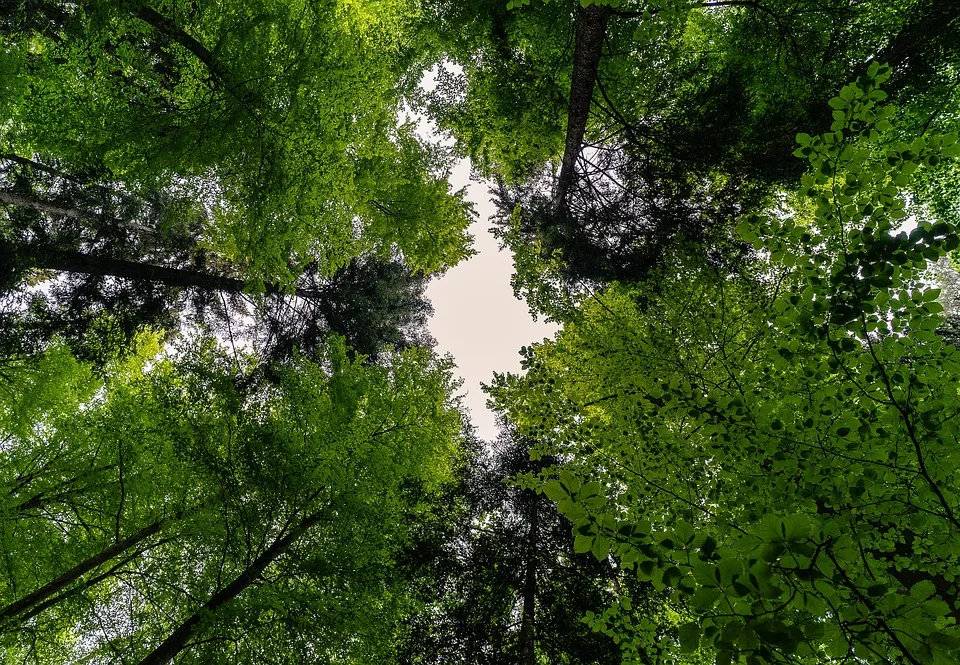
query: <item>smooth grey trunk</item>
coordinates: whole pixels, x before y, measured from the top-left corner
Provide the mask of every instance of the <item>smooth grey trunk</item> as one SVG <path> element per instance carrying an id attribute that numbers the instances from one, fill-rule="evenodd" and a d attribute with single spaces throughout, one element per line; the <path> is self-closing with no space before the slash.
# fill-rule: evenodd
<path id="1" fill-rule="evenodd" d="M 152 234 L 156 232 L 152 227 L 131 221 L 124 221 L 102 215 L 73 208 L 65 207 L 62 203 L 24 194 L 5 191 L 0 191 L 0 204 L 13 205 L 38 211 L 53 216 L 65 217 L 71 219 L 91 219 L 127 228 L 136 232 Z"/>
<path id="2" fill-rule="evenodd" d="M 56 202 L 44 200 L 39 198 L 7 191 L 0 191 L 0 203 L 23 207 L 52 215 L 67 217 L 73 219 L 82 219 L 88 215 L 79 210 L 63 207 Z"/>

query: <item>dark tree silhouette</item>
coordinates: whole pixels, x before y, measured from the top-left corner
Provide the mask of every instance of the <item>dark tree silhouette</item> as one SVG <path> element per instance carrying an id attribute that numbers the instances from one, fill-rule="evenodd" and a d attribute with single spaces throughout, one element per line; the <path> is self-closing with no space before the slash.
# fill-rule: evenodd
<path id="1" fill-rule="evenodd" d="M 431 310 L 424 293 L 427 278 L 398 262 L 370 258 L 355 259 L 331 276 L 319 274 L 314 264 L 305 267 L 292 287 L 266 283 L 260 294 L 253 294 L 239 269 L 205 252 L 199 240 L 203 210 L 162 191 L 143 196 L 67 174 L 52 165 L 17 156 L 6 156 L 0 200 L 7 230 L 0 238 L 0 289 L 3 293 L 3 309 L 0 313 L 0 351 L 8 355 L 35 353 L 56 335 L 68 342 L 80 357 L 100 362 L 105 350 L 126 344 L 144 325 L 176 333 L 186 320 L 205 325 L 236 342 L 239 337 L 252 343 L 265 359 L 276 360 L 290 356 L 295 350 L 309 354 L 331 331 L 343 335 L 355 352 L 374 358 L 386 345 L 400 347 L 431 342 L 421 330 Z M 237 323 L 245 318 L 253 324 Z"/>
<path id="2" fill-rule="evenodd" d="M 538 662 L 619 663 L 622 655 L 611 639 L 593 631 L 580 620 L 588 610 L 597 610 L 610 600 L 611 569 L 591 556 L 572 553 L 569 523 L 558 515 L 554 504 L 544 496 L 509 485 L 507 479 L 519 473 L 539 471 L 554 460 L 530 461 L 525 440 L 514 438 L 509 425 L 503 421 L 503 433 L 476 462 L 465 482 L 466 512 L 442 546 L 434 544 L 443 554 L 431 559 L 432 571 L 425 586 L 429 599 L 426 612 L 412 619 L 400 662 L 424 664 L 533 665 Z"/>

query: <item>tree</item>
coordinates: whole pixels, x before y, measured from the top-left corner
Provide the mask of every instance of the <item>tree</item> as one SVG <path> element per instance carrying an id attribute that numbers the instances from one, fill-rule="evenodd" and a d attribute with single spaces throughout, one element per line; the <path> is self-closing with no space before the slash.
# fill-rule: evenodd
<path id="1" fill-rule="evenodd" d="M 751 217 L 739 227 L 743 238 L 769 254 L 749 278 L 731 279 L 706 266 L 677 263 L 660 277 L 658 290 L 616 284 L 584 302 L 582 313 L 556 340 L 529 351 L 527 377 L 502 377 L 492 392 L 523 433 L 543 442 L 534 453 L 563 455 L 567 475 L 530 482 L 556 500 L 573 525 L 575 549 L 616 557 L 623 568 L 671 593 L 673 606 L 686 617 L 673 649 L 701 653 L 715 662 L 954 662 L 959 648 L 955 579 L 958 568 L 954 448 L 958 351 L 935 333 L 940 324 L 938 291 L 922 284 L 922 269 L 960 244 L 955 227 L 920 217 L 915 231 L 896 233 L 896 224 L 909 213 L 904 198 L 914 172 L 960 153 L 955 135 L 924 135 L 908 143 L 897 139 L 889 119 L 896 113 L 877 87 L 890 73 L 877 65 L 829 101 L 838 114 L 829 133 L 798 136 L 798 154 L 810 163 L 794 213 Z M 630 650 L 656 642 L 656 635 L 632 622 L 612 625 Z"/>
<path id="2" fill-rule="evenodd" d="M 267 358 L 280 358 L 291 355 L 296 349 L 306 354 L 332 333 L 343 336 L 351 350 L 374 360 L 387 348 L 401 349 L 432 344 L 433 340 L 426 331 L 427 319 L 434 309 L 424 294 L 428 278 L 422 273 L 412 273 L 408 267 L 397 261 L 353 260 L 330 278 L 320 282 L 315 295 L 305 298 L 274 298 L 269 301 L 263 340 L 256 340 L 256 345 Z"/>
<path id="3" fill-rule="evenodd" d="M 499 12 L 481 4 L 473 10 L 443 10 L 443 29 L 456 35 L 445 55 L 464 67 L 462 81 L 441 86 L 428 108 L 485 173 L 507 183 L 500 219 L 504 242 L 518 255 L 534 251 L 557 268 L 528 279 L 532 307 L 545 298 L 535 293 L 547 278 L 575 291 L 585 282 L 642 279 L 670 246 L 697 246 L 711 261 L 736 267 L 742 257 L 730 240 L 728 220 L 765 208 L 783 187 L 792 188 L 801 170 L 791 155 L 796 129 L 830 123 L 826 93 L 862 74 L 871 57 L 892 63 L 895 74 L 889 87 L 906 111 L 900 125 L 906 132 L 955 130 L 954 120 L 940 109 L 953 108 L 959 24 L 950 3 L 908 2 L 891 11 L 889 4 L 791 2 L 725 2 L 593 3 L 578 9 L 567 3 L 514 3 L 514 12 Z M 940 185 L 916 181 L 914 194 L 926 201 L 939 201 L 938 214 L 954 214 L 949 204 L 954 178 L 944 169 L 931 169 L 926 176 Z"/>
<path id="4" fill-rule="evenodd" d="M 468 256 L 470 210 L 460 194 L 451 192 L 445 178 L 450 162 L 441 149 L 423 144 L 397 116 L 418 70 L 405 45 L 412 39 L 417 8 L 403 0 L 371 7 L 361 4 L 264 2 L 190 6 L 121 1 L 63 7 L 40 3 L 15 3 L 26 18 L 4 24 L 4 68 L 11 73 L 3 103 L 4 141 L 13 153 L 59 160 L 68 172 L 88 174 L 96 181 L 120 181 L 130 189 L 175 187 L 204 208 L 202 233 L 205 246 L 243 270 L 251 283 L 290 283 L 303 266 L 316 261 L 326 277 L 355 257 L 373 254 L 386 260 L 398 252 L 413 269 L 434 273 Z"/>
<path id="5" fill-rule="evenodd" d="M 531 443 L 516 438 L 505 423 L 499 438 L 472 464 L 466 481 L 464 514 L 447 523 L 448 534 L 424 558 L 429 564 L 422 583 L 426 606 L 412 619 L 400 661 L 411 663 L 535 664 L 544 660 L 554 663 L 621 663 L 619 650 L 610 638 L 592 632 L 581 620 L 587 612 L 601 612 L 614 596 L 611 587 L 631 583 L 606 564 L 572 552 L 566 525 L 548 498 L 509 484 L 514 475 L 542 470 L 547 461 L 531 462 L 526 452 Z"/>
<path id="6" fill-rule="evenodd" d="M 174 192 L 160 191 L 146 197 L 102 184 L 92 185 L 53 166 L 7 154 L 7 190 L 0 190 L 0 200 L 6 203 L 5 237 L 0 238 L 0 254 L 7 271 L 2 284 L 8 303 L 1 328 L 5 354 L 28 353 L 41 348 L 54 336 L 69 341 L 74 351 L 86 359 L 102 361 L 102 337 L 130 340 L 145 326 L 174 333 L 183 328 L 184 314 L 236 341 L 251 341 L 265 358 L 287 357 L 296 349 L 309 354 L 331 331 L 345 336 L 355 351 L 372 358 L 388 345 L 402 347 L 426 340 L 419 331 L 431 309 L 423 294 L 427 277 L 395 261 L 385 262 L 372 257 L 355 259 L 327 278 L 316 262 L 304 267 L 293 286 L 265 283 L 260 296 L 249 292 L 254 287 L 239 277 L 236 269 L 203 248 L 198 223 L 189 223 L 190 202 L 177 199 Z M 252 314 L 255 324 L 245 327 L 236 321 Z M 47 286 L 42 293 L 35 288 L 39 283 Z"/>
<path id="7" fill-rule="evenodd" d="M 99 381 L 84 369 L 95 394 L 80 392 L 71 404 L 66 398 L 36 410 L 34 422 L 5 426 L 6 443 L 0 473 L 5 490 L 3 556 L 6 563 L 0 582 L 0 630 L 7 655 L 29 662 L 62 662 L 86 658 L 115 662 L 301 662 L 305 654 L 334 658 L 388 659 L 391 631 L 408 604 L 403 579 L 395 577 L 394 560 L 407 541 L 410 525 L 458 466 L 461 419 L 451 401 L 449 365 L 421 349 L 392 355 L 377 366 L 350 359 L 342 342 L 332 340 L 314 360 L 293 359 L 274 367 L 272 381 L 259 380 L 248 358 L 225 355 L 209 342 L 200 342 L 167 360 L 153 356 L 149 347 Z M 43 385 L 53 384 L 54 359 L 77 364 L 58 348 L 39 360 L 20 361 L 16 370 Z M 16 408 L 32 384 L 23 382 L 4 395 L 3 412 Z"/>

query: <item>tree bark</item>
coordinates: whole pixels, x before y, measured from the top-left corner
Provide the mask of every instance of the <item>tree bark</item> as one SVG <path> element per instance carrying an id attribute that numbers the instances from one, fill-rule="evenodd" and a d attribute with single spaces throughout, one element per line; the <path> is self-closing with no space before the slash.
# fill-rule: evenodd
<path id="1" fill-rule="evenodd" d="M 566 211 L 568 190 L 573 183 L 576 161 L 581 151 L 593 95 L 605 34 L 607 21 L 612 9 L 605 5 L 591 5 L 580 12 L 576 24 L 573 68 L 570 93 L 565 145 L 554 201 L 554 214 L 561 214 Z"/>
<path id="2" fill-rule="evenodd" d="M 241 280 L 202 272 L 136 262 L 47 247 L 33 247 L 31 252 L 35 267 L 42 269 L 156 282 L 172 287 L 183 288 L 195 288 L 203 290 L 227 293 L 244 293 L 245 283 Z M 307 289 L 296 289 L 294 294 L 305 299 L 318 299 L 324 295 L 319 291 Z M 265 291 L 269 294 L 281 294 L 288 293 L 275 284 L 265 284 Z"/>
<path id="3" fill-rule="evenodd" d="M 65 588 L 79 580 L 82 576 L 130 549 L 160 531 L 171 520 L 168 518 L 156 521 L 124 539 L 117 542 L 101 551 L 97 554 L 76 565 L 39 589 L 0 609 L 0 621 L 8 620 L 26 612 L 36 605 L 45 601 Z"/>
<path id="4" fill-rule="evenodd" d="M 228 585 L 216 593 L 198 610 L 183 622 L 153 651 L 140 661 L 140 665 L 164 665 L 169 662 L 188 646 L 188 642 L 193 638 L 198 631 L 203 620 L 234 599 L 255 581 L 271 563 L 280 557 L 283 553 L 322 519 L 324 513 L 318 512 L 304 518 L 287 534 L 279 538 Z"/>
<path id="5" fill-rule="evenodd" d="M 71 586 L 64 591 L 33 606 L 27 611 L 18 616 L 18 621 L 23 622 L 28 620 L 67 599 L 95 586 L 106 579 L 118 575 L 118 571 L 130 561 L 141 555 L 147 550 L 170 541 L 170 539 L 161 539 L 141 548 L 132 550 L 115 560 L 111 560 L 112 566 L 104 572 L 86 579 L 81 583 Z"/>
<path id="6" fill-rule="evenodd" d="M 10 161 L 30 168 L 36 171 L 40 171 L 77 184 L 85 186 L 91 184 L 85 179 L 77 176 L 73 174 L 69 174 L 52 167 L 13 153 L 0 154 L 0 159 Z M 98 188 L 105 189 L 102 185 L 93 185 Z"/>

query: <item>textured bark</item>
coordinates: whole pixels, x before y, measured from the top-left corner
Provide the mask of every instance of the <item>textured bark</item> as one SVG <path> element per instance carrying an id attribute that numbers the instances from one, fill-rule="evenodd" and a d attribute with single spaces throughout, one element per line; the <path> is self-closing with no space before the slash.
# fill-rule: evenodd
<path id="1" fill-rule="evenodd" d="M 64 203 L 46 199 L 31 195 L 6 191 L 0 191 L 0 204 L 22 207 L 38 211 L 53 216 L 71 219 L 88 219 L 95 220 L 101 224 L 113 225 L 117 227 L 125 227 L 130 230 L 140 233 L 154 234 L 155 230 L 151 227 L 137 222 L 121 220 L 101 214 L 68 207 Z"/>
<path id="2" fill-rule="evenodd" d="M 574 56 L 565 144 L 554 202 L 554 212 L 559 214 L 565 211 L 568 191 L 573 182 L 576 162 L 581 150 L 592 101 L 593 94 L 606 31 L 606 26 L 611 10 L 609 6 L 591 5 L 580 12 L 576 24 Z"/>
<path id="3" fill-rule="evenodd" d="M 305 518 L 286 534 L 275 541 L 236 578 L 228 585 L 216 593 L 197 611 L 183 622 L 153 651 L 140 661 L 140 665 L 164 665 L 172 660 L 187 647 L 189 642 L 199 630 L 201 622 L 231 601 L 257 580 L 267 567 L 278 558 L 303 535 L 322 520 L 324 514 L 317 512 Z"/>
<path id="4" fill-rule="evenodd" d="M 52 607 L 93 587 L 108 578 L 118 575 L 118 571 L 131 561 L 141 555 L 147 550 L 165 543 L 170 542 L 170 539 L 160 539 L 144 546 L 125 551 L 123 555 L 109 561 L 111 565 L 104 572 L 87 578 L 82 582 L 71 586 L 62 592 L 35 605 L 30 609 L 16 618 L 20 622 L 25 622 Z"/>
<path id="5" fill-rule="evenodd" d="M 62 179 L 82 185 L 89 184 L 87 180 L 73 174 L 69 174 L 52 167 L 13 153 L 8 153 L 4 154 L 0 154 L 0 159 L 13 162 L 25 166 L 27 166 L 36 171 L 40 171 Z M 94 185 L 98 188 L 106 189 L 99 185 Z"/>

